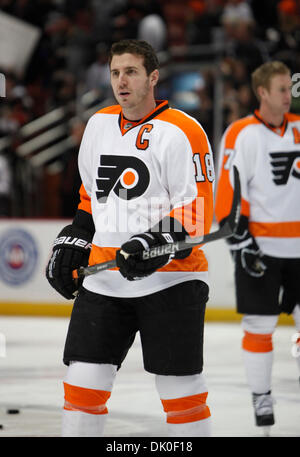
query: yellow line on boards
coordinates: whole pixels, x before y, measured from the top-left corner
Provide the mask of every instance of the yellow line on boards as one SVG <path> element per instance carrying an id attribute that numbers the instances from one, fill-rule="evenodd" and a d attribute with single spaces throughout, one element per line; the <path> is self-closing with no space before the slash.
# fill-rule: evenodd
<path id="1" fill-rule="evenodd" d="M 213 322 L 240 322 L 242 315 L 237 313 L 234 309 L 222 308 L 206 308 L 205 320 L 208 322 L 212 321 Z M 291 315 L 281 314 L 278 321 L 278 325 L 294 325 L 294 321 Z"/>
<path id="2" fill-rule="evenodd" d="M 19 316 L 33 316 L 66 317 L 70 316 L 72 309 L 73 302 L 70 302 L 64 303 L 50 303 L 4 302 L 0 302 L 0 315 Z M 205 317 L 206 322 L 240 322 L 242 315 L 238 314 L 234 309 L 222 308 L 207 307 Z M 281 325 L 295 325 L 292 316 L 285 314 L 280 314 L 278 324 Z"/>
<path id="3" fill-rule="evenodd" d="M 72 302 L 64 304 L 65 303 L 44 303 L 10 302 L 0 302 L 0 315 L 21 316 L 34 316 L 65 317 L 69 317 L 71 313 L 72 307 Z"/>

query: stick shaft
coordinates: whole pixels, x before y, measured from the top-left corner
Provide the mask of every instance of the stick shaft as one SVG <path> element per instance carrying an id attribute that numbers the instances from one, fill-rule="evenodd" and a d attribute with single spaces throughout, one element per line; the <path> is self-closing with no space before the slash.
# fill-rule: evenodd
<path id="1" fill-rule="evenodd" d="M 237 168 L 233 166 L 234 176 L 234 191 L 231 211 L 222 227 L 216 231 L 199 237 L 192 238 L 188 237 L 184 240 L 173 243 L 163 244 L 165 245 L 155 246 L 148 250 L 142 251 L 142 256 L 144 260 L 164 255 L 171 254 L 204 244 L 226 238 L 234 233 L 238 223 L 240 212 L 241 193 L 239 176 Z M 114 259 L 109 261 L 85 267 L 81 267 L 73 271 L 73 279 L 81 278 L 87 276 L 116 267 L 116 260 Z"/>
<path id="2" fill-rule="evenodd" d="M 194 247 L 224 238 L 232 234 L 229 224 L 225 223 L 220 229 L 212 233 L 193 239 L 188 237 L 188 240 L 171 243 L 151 248 L 150 250 L 145 250 L 142 255 L 144 260 L 164 255 L 171 254 Z M 87 276 L 112 268 L 116 267 L 116 263 L 115 259 L 110 261 L 101 263 L 86 267 L 81 267 L 73 272 L 73 278 L 79 278 Z"/>

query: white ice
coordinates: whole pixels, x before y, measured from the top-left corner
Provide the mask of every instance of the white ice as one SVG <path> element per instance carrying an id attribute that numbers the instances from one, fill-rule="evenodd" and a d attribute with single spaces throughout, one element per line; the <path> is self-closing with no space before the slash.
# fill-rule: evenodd
<path id="1" fill-rule="evenodd" d="M 62 354 L 68 323 L 68 318 L 17 317 L 0 316 L 0 423 L 3 427 L 0 431 L 0 437 L 59 437 L 60 433 L 63 392 L 62 382 L 67 368 L 62 364 Z M 240 347 L 242 334 L 239 323 L 207 322 L 205 328 L 205 374 L 209 390 L 208 401 L 212 415 L 214 437 L 253 437 L 262 436 L 261 430 L 255 427 L 250 393 L 246 384 Z M 165 419 L 161 404 L 155 389 L 154 376 L 144 371 L 143 367 L 139 337 L 138 336 L 118 374 L 111 397 L 108 403 L 109 415 L 105 432 L 105 437 L 166 437 Z M 276 424 L 271 428 L 271 437 L 300 437 L 300 395 L 299 374 L 295 357 L 291 353 L 292 337 L 295 332 L 293 327 L 280 325 L 276 330 L 274 337 L 274 358 L 272 390 L 276 403 L 274 407 Z M 8 409 L 18 409 L 20 414 L 8 414 Z"/>

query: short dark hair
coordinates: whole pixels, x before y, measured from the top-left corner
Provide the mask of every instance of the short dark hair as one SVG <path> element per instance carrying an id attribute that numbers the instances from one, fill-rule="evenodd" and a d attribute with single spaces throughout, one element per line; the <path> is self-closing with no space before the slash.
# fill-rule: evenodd
<path id="1" fill-rule="evenodd" d="M 109 56 L 109 66 L 111 62 L 114 55 L 121 55 L 127 53 L 137 55 L 143 57 L 143 64 L 146 70 L 147 76 L 155 70 L 159 68 L 159 62 L 156 54 L 154 50 L 150 44 L 145 41 L 141 40 L 131 39 L 125 39 L 112 44 Z"/>

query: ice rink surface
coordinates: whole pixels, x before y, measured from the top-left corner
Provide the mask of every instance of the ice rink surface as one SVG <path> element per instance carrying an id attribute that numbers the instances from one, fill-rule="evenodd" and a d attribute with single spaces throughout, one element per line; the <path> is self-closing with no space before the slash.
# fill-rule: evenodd
<path id="1" fill-rule="evenodd" d="M 1 355 L 0 364 L 0 437 L 60 437 L 61 415 L 63 400 L 63 387 L 62 382 L 67 369 L 62 362 L 62 353 L 68 325 L 68 318 L 22 317 L 0 316 Z M 242 363 L 241 344 L 242 333 L 239 323 L 223 323 L 207 322 L 205 328 L 205 374 L 209 392 L 208 401 L 212 415 L 214 437 L 255 437 L 262 436 L 261 430 L 254 426 L 254 420 L 250 394 L 246 382 Z M 140 341 L 138 335 L 121 369 L 118 373 L 111 398 L 108 402 L 109 415 L 104 437 L 166 437 L 165 415 L 155 389 L 154 376 L 144 371 L 141 355 Z M 271 432 L 271 437 L 300 437 L 300 395 L 299 374 L 296 360 L 291 354 L 292 337 L 295 333 L 294 327 L 280 325 L 274 335 L 274 357 L 272 390 L 276 403 L 274 407 L 276 423 Z M 19 414 L 9 414 L 8 410 L 19 410 Z"/>

